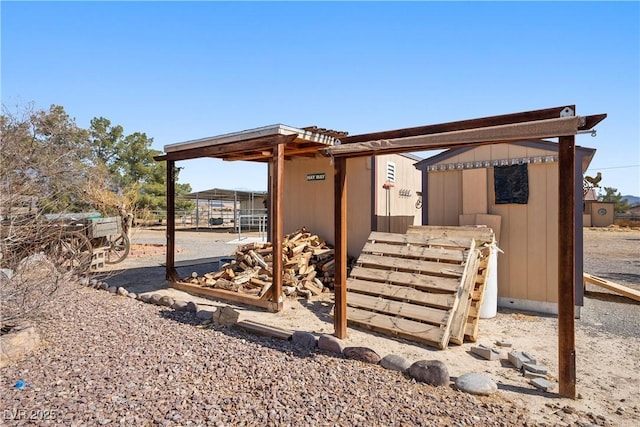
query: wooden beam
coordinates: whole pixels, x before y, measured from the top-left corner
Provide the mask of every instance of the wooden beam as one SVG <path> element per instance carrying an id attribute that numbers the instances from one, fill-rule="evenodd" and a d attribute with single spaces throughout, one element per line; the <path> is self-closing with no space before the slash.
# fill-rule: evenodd
<path id="1" fill-rule="evenodd" d="M 273 283 L 270 289 L 271 295 L 271 300 L 277 303 L 276 311 L 281 311 L 283 308 L 283 302 L 281 299 L 283 292 L 282 288 L 283 282 L 283 267 L 282 248 L 284 236 L 283 235 L 283 201 L 284 167 L 284 154 L 285 148 L 283 144 L 278 144 L 273 147 L 273 154 L 269 162 L 269 186 L 270 204 L 269 204 L 271 223 L 270 234 L 270 240 L 273 246 L 273 259 L 272 264 L 273 272 L 272 277 Z"/>
<path id="2" fill-rule="evenodd" d="M 347 174 L 346 170 L 347 162 L 347 158 L 336 158 L 334 171 L 335 175 L 334 188 L 335 195 L 334 200 L 335 255 L 334 296 L 335 303 L 334 318 L 334 335 L 338 338 L 343 339 L 347 337 L 347 303 L 346 299 L 347 283 L 347 274 L 346 270 L 347 264 Z"/>
<path id="3" fill-rule="evenodd" d="M 598 277 L 587 273 L 583 273 L 583 278 L 584 282 L 590 283 L 597 286 L 607 289 L 625 297 L 635 300 L 640 302 L 640 291 L 612 282 L 603 278 Z"/>
<path id="4" fill-rule="evenodd" d="M 166 258 L 166 280 L 173 281 L 176 275 L 174 262 L 175 264 L 175 162 L 171 160 L 167 160 L 166 171 L 166 185 L 167 191 L 166 198 L 167 216 L 166 237 L 167 241 Z"/>
<path id="5" fill-rule="evenodd" d="M 569 105 L 538 110 L 466 120 L 409 128 L 364 134 L 354 135 L 340 138 L 342 144 L 346 144 L 383 139 L 393 139 L 424 135 L 478 128 L 516 123 L 549 119 L 559 118 L 561 112 L 567 108 L 575 112 L 575 105 Z"/>
<path id="6" fill-rule="evenodd" d="M 261 151 L 260 152 L 244 153 L 246 154 L 239 153 L 235 153 L 223 158 L 226 161 L 265 161 L 271 157 L 271 152 Z M 321 145 L 294 147 L 286 147 L 285 156 L 294 156 L 308 154 L 315 154 L 328 146 L 323 144 Z"/>
<path id="7" fill-rule="evenodd" d="M 607 114 L 600 114 L 596 115 L 586 116 L 584 125 L 580 126 L 578 130 L 589 130 L 591 129 L 598 124 L 607 117 Z"/>
<path id="8" fill-rule="evenodd" d="M 285 144 L 294 141 L 298 136 L 297 134 L 287 135 L 282 135 L 278 134 L 235 142 L 188 149 L 169 152 L 163 156 L 165 160 L 172 160 L 176 161 L 207 157 L 220 158 L 235 153 L 240 153 L 249 151 L 270 149 L 274 146 L 281 144 Z"/>
<path id="9" fill-rule="evenodd" d="M 358 157 L 385 154 L 447 148 L 468 145 L 490 144 L 520 141 L 530 139 L 540 139 L 565 135 L 576 135 L 581 117 L 572 116 L 567 117 L 479 128 L 408 137 L 388 140 L 384 139 L 357 143 L 336 145 L 323 150 L 323 155 L 332 156 Z"/>
<path id="10" fill-rule="evenodd" d="M 576 399 L 576 361 L 575 338 L 575 218 L 575 202 L 576 192 L 574 182 L 575 166 L 575 136 L 560 136 L 559 141 L 559 204 L 558 237 L 558 314 L 559 394 L 563 397 Z"/>

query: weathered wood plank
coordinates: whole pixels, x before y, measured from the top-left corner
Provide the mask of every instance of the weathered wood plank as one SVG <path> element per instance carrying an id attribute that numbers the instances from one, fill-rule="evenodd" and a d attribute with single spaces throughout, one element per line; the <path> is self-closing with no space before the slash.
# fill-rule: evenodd
<path id="1" fill-rule="evenodd" d="M 456 263 L 462 263 L 465 258 L 464 251 L 455 249 L 435 248 L 412 246 L 393 245 L 384 243 L 377 243 L 367 242 L 362 249 L 363 253 L 390 255 L 400 257 L 408 257 L 426 260 L 440 261 Z"/>
<path id="2" fill-rule="evenodd" d="M 414 341 L 422 342 L 440 349 L 444 349 L 446 345 L 444 341 L 443 330 L 439 327 L 409 320 L 372 312 L 352 307 L 347 307 L 347 315 L 348 321 L 354 324 L 364 326 L 380 332 L 410 339 Z"/>
<path id="3" fill-rule="evenodd" d="M 416 273 L 385 270 L 355 266 L 351 272 L 351 277 L 377 282 L 381 282 L 412 287 L 422 290 L 428 291 L 455 292 L 459 287 L 460 283 L 458 279 L 442 277 Z"/>
<path id="4" fill-rule="evenodd" d="M 431 226 L 409 225 L 407 229 L 407 234 L 416 234 L 428 238 L 470 238 L 485 243 L 490 243 L 494 240 L 495 232 L 490 228 L 486 227 L 464 226 Z"/>
<path id="5" fill-rule="evenodd" d="M 395 269 L 435 275 L 447 277 L 454 277 L 461 278 L 464 271 L 464 267 L 456 264 L 434 262 L 391 257 L 387 257 L 369 254 L 361 254 L 357 261 L 358 264 L 382 268 Z"/>
<path id="6" fill-rule="evenodd" d="M 422 236 L 418 234 L 405 235 L 399 234 L 380 232 L 372 232 L 369 237 L 368 241 L 395 244 L 422 246 L 431 246 L 451 248 L 460 248 L 464 249 L 469 248 L 472 238 L 449 238 Z"/>
<path id="7" fill-rule="evenodd" d="M 194 295 L 207 297 L 225 301 L 230 301 L 261 307 L 270 310 L 277 309 L 278 304 L 268 300 L 261 300 L 261 299 L 251 295 L 242 294 L 237 292 L 220 289 L 208 288 L 183 282 L 175 281 L 170 282 L 170 287 L 184 291 Z"/>
<path id="8" fill-rule="evenodd" d="M 475 281 L 478 271 L 479 255 L 478 251 L 474 249 L 469 254 L 464 275 L 461 281 L 462 284 L 459 299 L 459 304 L 458 309 L 454 311 L 451 321 L 450 338 L 450 342 L 460 345 L 463 343 L 464 337 L 465 326 L 467 322 L 469 310 L 471 303 L 471 293 L 475 285 Z"/>
<path id="9" fill-rule="evenodd" d="M 405 303 L 379 297 L 355 293 L 347 293 L 347 306 L 383 313 L 394 316 L 398 316 L 412 320 L 429 323 L 439 326 L 444 326 L 449 320 L 451 312 L 447 310 L 426 307 L 409 303 Z"/>
<path id="10" fill-rule="evenodd" d="M 615 283 L 610 281 L 587 273 L 583 273 L 583 277 L 584 281 L 609 290 L 615 292 L 628 298 L 640 301 L 640 291 Z"/>
<path id="11" fill-rule="evenodd" d="M 254 334 L 264 336 L 275 338 L 287 341 L 291 340 L 293 333 L 292 331 L 259 323 L 254 321 L 248 320 L 243 320 L 236 323 L 235 327 L 236 326 Z"/>
<path id="12" fill-rule="evenodd" d="M 429 292 L 438 293 L 449 293 L 456 292 L 459 287 L 460 283 L 459 279 L 455 277 L 447 277 L 430 274 L 423 274 L 416 272 L 408 272 L 379 269 L 359 266 L 355 266 L 352 270 L 352 277 L 372 281 L 410 287 Z"/>
<path id="13" fill-rule="evenodd" d="M 431 293 L 408 287 L 373 282 L 350 278 L 347 283 L 347 290 L 351 293 L 357 292 L 372 295 L 379 295 L 385 297 L 408 301 L 423 306 L 429 306 L 450 309 L 453 305 L 455 301 L 455 296 L 451 293 Z"/>

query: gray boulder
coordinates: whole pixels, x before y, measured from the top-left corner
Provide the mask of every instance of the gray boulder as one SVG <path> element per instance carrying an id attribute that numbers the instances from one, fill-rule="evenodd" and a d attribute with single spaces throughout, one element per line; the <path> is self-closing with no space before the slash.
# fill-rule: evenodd
<path id="1" fill-rule="evenodd" d="M 174 301 L 171 297 L 165 295 L 160 297 L 158 304 L 162 306 L 170 307 L 172 306 Z"/>
<path id="2" fill-rule="evenodd" d="M 407 374 L 418 381 L 426 383 L 433 386 L 440 386 L 448 384 L 450 379 L 447 367 L 443 362 L 436 360 L 420 360 L 412 364 L 407 371 Z"/>
<path id="3" fill-rule="evenodd" d="M 210 321 L 212 320 L 214 316 L 214 312 L 209 310 L 206 310 L 202 309 L 204 310 L 199 310 L 196 314 L 196 318 L 197 318 L 202 321 Z"/>
<path id="4" fill-rule="evenodd" d="M 128 291 L 124 288 L 122 287 L 118 287 L 116 293 L 121 296 L 126 296 L 128 295 Z"/>
<path id="5" fill-rule="evenodd" d="M 171 307 L 173 309 L 176 311 L 187 311 L 187 302 L 180 300 L 175 300 Z"/>
<path id="6" fill-rule="evenodd" d="M 467 373 L 457 378 L 455 382 L 456 387 L 460 390 L 467 393 L 486 396 L 493 394 L 498 390 L 496 383 L 486 376 L 478 373 Z"/>
<path id="7" fill-rule="evenodd" d="M 401 372 L 405 372 L 411 365 L 412 363 L 404 357 L 397 355 L 392 354 L 388 355 L 381 359 L 380 365 L 386 369 L 393 370 Z"/>
<path id="8" fill-rule="evenodd" d="M 216 326 L 221 326 L 226 327 L 235 325 L 237 323 L 239 316 L 239 312 L 228 306 L 224 306 L 217 309 L 213 315 L 213 321 Z"/>
<path id="9" fill-rule="evenodd" d="M 312 334 L 308 332 L 302 331 L 294 331 L 292 335 L 292 340 L 293 344 L 299 347 L 310 350 L 314 350 L 317 346 L 317 338 Z"/>
<path id="10" fill-rule="evenodd" d="M 186 311 L 190 312 L 197 313 L 198 309 L 198 308 L 197 304 L 192 301 L 187 302 Z"/>

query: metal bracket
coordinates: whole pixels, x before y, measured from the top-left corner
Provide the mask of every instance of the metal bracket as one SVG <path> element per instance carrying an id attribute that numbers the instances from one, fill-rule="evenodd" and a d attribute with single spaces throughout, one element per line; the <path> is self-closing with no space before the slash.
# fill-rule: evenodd
<path id="1" fill-rule="evenodd" d="M 575 116 L 575 110 L 569 107 L 565 107 L 560 113 L 560 117 L 568 117 Z"/>

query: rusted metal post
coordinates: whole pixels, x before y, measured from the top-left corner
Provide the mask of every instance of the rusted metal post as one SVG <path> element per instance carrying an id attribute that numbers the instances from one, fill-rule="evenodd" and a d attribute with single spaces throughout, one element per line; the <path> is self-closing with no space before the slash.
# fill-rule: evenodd
<path id="1" fill-rule="evenodd" d="M 167 214 L 166 237 L 167 241 L 166 258 L 166 280 L 170 281 L 175 280 L 175 161 L 171 160 L 167 160 L 166 165 L 166 181 L 167 195 L 166 204 Z"/>
<path id="2" fill-rule="evenodd" d="M 273 154 L 269 162 L 269 174 L 270 216 L 271 220 L 270 237 L 272 244 L 273 257 L 272 264 L 273 271 L 272 278 L 273 281 L 271 289 L 272 300 L 276 311 L 281 311 L 283 308 L 282 293 L 283 279 L 283 260 L 282 256 L 283 232 L 283 189 L 284 167 L 284 154 L 285 148 L 284 144 L 278 143 L 273 148 Z"/>
<path id="3" fill-rule="evenodd" d="M 334 294 L 335 300 L 334 321 L 335 337 L 342 339 L 347 337 L 346 298 L 346 287 L 347 275 L 346 271 L 347 263 L 347 176 L 346 170 L 347 158 L 335 158 L 334 190 L 335 194 L 334 201 L 335 253 L 335 271 Z"/>
<path id="4" fill-rule="evenodd" d="M 575 244 L 575 167 L 575 136 L 559 136 L 559 199 L 558 242 L 558 330 L 559 374 L 559 394 L 564 397 L 576 399 L 576 361 L 575 338 Z"/>

